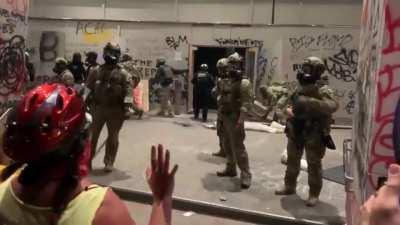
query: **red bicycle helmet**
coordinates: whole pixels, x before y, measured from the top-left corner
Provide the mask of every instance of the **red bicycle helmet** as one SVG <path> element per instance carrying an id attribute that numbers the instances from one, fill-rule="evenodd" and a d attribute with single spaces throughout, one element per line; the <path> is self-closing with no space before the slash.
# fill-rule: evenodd
<path id="1" fill-rule="evenodd" d="M 43 84 L 28 92 L 10 114 L 7 120 L 6 129 L 4 136 L 3 148 L 6 155 L 18 162 L 31 162 L 39 159 L 45 154 L 57 151 L 65 150 L 67 145 L 81 131 L 85 121 L 85 117 L 84 104 L 82 99 L 74 89 L 58 84 Z"/>

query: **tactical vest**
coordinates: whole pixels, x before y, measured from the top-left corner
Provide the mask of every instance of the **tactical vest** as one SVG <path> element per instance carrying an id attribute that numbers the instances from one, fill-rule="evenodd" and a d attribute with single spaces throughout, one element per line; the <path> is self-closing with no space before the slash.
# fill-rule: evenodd
<path id="1" fill-rule="evenodd" d="M 116 68 L 112 69 L 107 68 L 101 65 L 97 70 L 97 74 L 95 82 L 95 86 L 93 95 L 94 97 L 94 101 L 96 105 L 111 107 L 123 107 L 125 97 L 127 93 L 125 87 L 127 80 L 123 72 L 121 67 L 117 66 Z"/>
<path id="2" fill-rule="evenodd" d="M 218 99 L 218 104 L 220 107 L 221 112 L 225 114 L 235 113 L 239 113 L 242 104 L 241 103 L 240 94 L 241 96 L 241 80 L 237 81 L 227 78 L 223 79 L 222 78 L 219 84 L 220 86 L 220 95 Z"/>
<path id="3" fill-rule="evenodd" d="M 166 87 L 170 85 L 173 81 L 174 74 L 170 66 L 165 65 L 161 65 L 159 68 L 160 72 L 160 77 L 157 78 L 159 81 L 161 85 L 161 86 Z"/>

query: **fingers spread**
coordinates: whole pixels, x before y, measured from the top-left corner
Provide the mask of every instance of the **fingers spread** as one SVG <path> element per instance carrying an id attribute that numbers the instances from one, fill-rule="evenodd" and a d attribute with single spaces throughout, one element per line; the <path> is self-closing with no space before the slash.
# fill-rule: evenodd
<path id="1" fill-rule="evenodd" d="M 157 166 L 158 172 L 163 173 L 163 163 L 164 165 L 163 161 L 164 163 L 163 154 L 163 147 L 160 143 L 158 146 L 158 155 L 157 162 L 158 160 Z"/>
<path id="2" fill-rule="evenodd" d="M 169 150 L 166 150 L 165 158 L 164 167 L 164 173 L 167 174 L 169 173 L 170 157 L 170 153 Z"/>
<path id="3" fill-rule="evenodd" d="M 156 164 L 156 147 L 154 146 L 152 146 L 151 151 L 151 170 L 155 171 L 153 170 L 155 170 L 157 165 Z"/>
<path id="4" fill-rule="evenodd" d="M 174 166 L 170 174 L 171 177 L 173 178 L 175 175 L 178 169 L 178 165 L 174 165 Z"/>

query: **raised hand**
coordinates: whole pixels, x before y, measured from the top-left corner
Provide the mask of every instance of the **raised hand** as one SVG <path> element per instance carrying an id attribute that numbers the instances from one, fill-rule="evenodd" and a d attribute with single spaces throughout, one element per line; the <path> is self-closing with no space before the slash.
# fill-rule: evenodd
<path id="1" fill-rule="evenodd" d="M 400 225 L 400 206 L 399 202 L 400 192 L 400 166 L 394 164 L 389 166 L 388 173 L 388 180 L 384 186 L 378 191 L 376 195 L 370 197 L 368 201 L 361 207 L 361 220 L 359 225 Z"/>
<path id="2" fill-rule="evenodd" d="M 153 194 L 154 201 L 159 202 L 166 200 L 171 200 L 174 187 L 174 177 L 178 167 L 176 164 L 170 172 L 170 153 L 167 149 L 164 153 L 164 149 L 162 145 L 158 145 L 158 147 L 152 146 L 151 151 L 151 165 L 146 170 L 146 178 L 150 188 Z"/>

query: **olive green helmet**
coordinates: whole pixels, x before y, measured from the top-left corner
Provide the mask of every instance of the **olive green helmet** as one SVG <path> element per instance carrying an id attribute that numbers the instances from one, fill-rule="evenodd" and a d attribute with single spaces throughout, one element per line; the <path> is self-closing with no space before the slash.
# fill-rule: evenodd
<path id="1" fill-rule="evenodd" d="M 314 56 L 311 56 L 304 59 L 303 66 L 308 65 L 312 67 L 314 72 L 319 76 L 323 74 L 325 70 L 325 65 L 322 59 L 319 58 Z"/>

